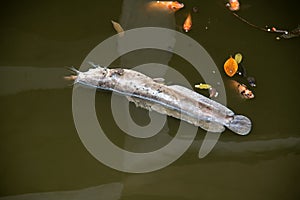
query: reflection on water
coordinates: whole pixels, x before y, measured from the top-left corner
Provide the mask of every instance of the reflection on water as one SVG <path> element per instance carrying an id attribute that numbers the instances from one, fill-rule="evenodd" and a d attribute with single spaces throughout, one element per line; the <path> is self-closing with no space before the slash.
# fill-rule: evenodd
<path id="1" fill-rule="evenodd" d="M 126 30 L 143 27 L 160 27 L 164 28 L 175 29 L 175 16 L 174 12 L 170 13 L 165 10 L 153 10 L 148 8 L 147 6 L 150 1 L 148 0 L 142 0 L 138 1 L 134 0 L 124 0 L 122 6 L 122 10 L 120 20 L 122 27 Z M 134 66 L 140 65 L 146 63 L 155 63 L 168 64 L 169 60 L 171 59 L 172 55 L 171 53 L 157 50 L 153 49 L 145 49 L 137 51 L 121 56 L 121 65 L 129 67 Z M 164 34 L 160 36 L 171 48 L 175 45 L 175 40 L 173 35 Z M 126 48 L 126 44 L 118 44 L 120 49 Z"/>
<path id="2" fill-rule="evenodd" d="M 166 9 L 155 9 L 151 7 L 153 1 L 145 0 L 135 1 L 137 0 L 124 0 L 122 6 L 122 11 L 120 20 L 123 27 L 126 30 L 134 28 L 147 27 L 160 27 L 164 28 L 175 29 L 175 16 L 174 12 L 171 12 Z M 121 66 L 136 67 L 136 70 L 145 73 L 150 66 L 150 65 L 143 67 L 143 64 L 152 63 L 158 63 L 164 65 L 168 65 L 170 60 L 172 57 L 172 53 L 154 49 L 142 49 L 128 53 L 122 56 L 120 60 Z M 167 144 L 163 135 L 167 134 L 169 129 L 166 123 L 165 126 L 160 132 L 160 136 L 158 141 L 158 137 L 151 138 L 152 142 L 136 144 L 136 140 L 131 137 L 126 138 L 123 145 L 125 149 L 135 148 L 135 151 L 146 151 L 149 149 L 147 144 L 149 144 L 153 150 L 153 146 L 163 146 Z M 134 116 L 134 119 L 141 119 L 145 118 L 145 112 L 142 112 L 138 109 L 131 107 L 130 112 L 123 112 L 123 115 L 128 114 L 123 118 L 127 120 L 127 124 L 125 124 L 123 128 L 132 132 L 129 127 L 136 127 L 130 116 Z M 169 33 L 164 32 L 160 37 L 164 41 L 168 48 L 172 49 L 175 44 L 175 36 L 168 32 Z M 167 68 L 163 66 L 159 67 L 155 66 L 157 70 L 153 71 L 149 70 L 147 74 L 155 75 L 149 77 L 160 77 L 165 78 L 167 72 Z M 112 105 L 115 107 L 122 103 L 122 99 L 115 98 Z M 118 47 L 120 50 L 126 48 L 128 45 L 118 42 Z M 135 165 L 140 165 L 143 163 L 135 163 Z M 127 111 L 130 107 L 126 106 Z M 149 123 L 153 125 L 153 121 Z M 153 141 L 155 141 L 155 145 L 153 145 Z M 146 118 L 150 118 L 147 115 Z"/>
<path id="3" fill-rule="evenodd" d="M 54 191 L 66 198 L 64 191 L 72 191 L 97 185 L 94 189 L 114 188 L 110 194 L 117 199 L 121 193 L 121 199 L 261 199 L 298 199 L 300 179 L 298 173 L 300 165 L 299 158 L 299 94 L 299 38 L 276 40 L 276 35 L 255 29 L 241 22 L 224 7 L 225 1 L 221 0 L 205 1 L 192 0 L 183 2 L 185 7 L 174 14 L 168 15 L 162 12 L 153 13 L 146 10 L 143 4 L 149 1 L 136 0 L 92 1 L 87 3 L 82 1 L 53 1 L 39 3 L 32 1 L 15 4 L 8 2 L 3 4 L 0 14 L 0 103 L 1 107 L 0 130 L 0 195 L 2 199 L 15 197 L 3 197 L 24 194 L 21 198 L 37 199 L 39 194 L 49 194 L 54 198 L 57 193 L 44 193 Z M 99 43 L 115 33 L 109 20 L 116 20 L 120 17 L 119 23 L 127 30 L 138 27 L 149 26 L 167 27 L 173 29 L 182 25 L 187 12 L 194 6 L 198 6 L 200 12 L 193 14 L 193 28 L 188 34 L 202 45 L 210 54 L 222 73 L 223 64 L 230 54 L 241 52 L 246 59 L 242 62 L 250 75 L 256 78 L 257 84 L 254 101 L 245 101 L 238 99 L 230 89 L 229 78 L 224 74 L 228 106 L 232 109 L 250 117 L 253 122 L 253 129 L 247 137 L 239 137 L 228 131 L 224 132 L 212 152 L 202 160 L 197 156 L 204 131 L 198 130 L 197 139 L 189 150 L 176 162 L 162 170 L 147 174 L 136 175 L 118 172 L 101 164 L 88 153 L 79 139 L 73 122 L 71 106 L 72 88 L 61 77 L 67 73 L 63 66 L 79 66 L 88 53 Z M 259 26 L 272 25 L 276 27 L 291 30 L 299 25 L 298 7 L 291 1 L 240 1 L 241 7 L 239 15 Z M 140 51 L 138 60 L 133 54 L 122 56 L 119 62 L 129 68 L 147 62 L 157 62 L 168 64 L 184 74 L 191 83 L 199 83 L 199 78 L 186 62 L 168 53 Z M 126 141 L 110 117 L 111 112 L 103 105 L 100 110 L 102 123 L 106 124 L 116 142 L 122 145 L 132 145 L 131 141 Z M 170 118 L 161 141 L 157 140 L 158 145 L 169 141 L 173 136 L 169 132 L 176 129 L 178 121 Z M 100 104 L 110 103 L 110 95 L 99 92 L 101 100 Z M 137 113 L 136 118 L 146 117 L 146 112 Z M 80 192 L 93 192 L 92 188 Z M 83 199 L 95 197 L 88 195 Z M 100 192 L 100 197 L 107 197 Z M 118 183 L 110 185 L 113 181 Z"/>
<path id="4" fill-rule="evenodd" d="M 162 27 L 172 29 L 176 28 L 175 27 L 175 13 L 173 12 L 168 12 L 168 10 L 162 9 L 153 9 L 149 8 L 149 2 L 153 2 L 154 1 L 146 0 L 138 0 L 140 1 L 132 0 L 124 0 L 122 6 L 121 18 L 120 20 L 122 27 L 126 30 L 134 28 L 143 27 Z"/>
<path id="5" fill-rule="evenodd" d="M 10 95 L 25 91 L 47 89 L 56 89 L 63 88 L 67 87 L 66 82 L 62 77 L 66 74 L 66 69 L 62 68 L 51 68 L 29 67 L 24 66 L 16 67 L 6 67 L 2 66 L 0 69 L 0 95 Z"/>
<path id="6" fill-rule="evenodd" d="M 27 194 L 14 196 L 0 197 L 0 200 L 84 200 L 116 200 L 120 199 L 122 193 L 123 185 L 120 183 L 113 183 L 109 184 L 91 187 L 78 190 L 68 191 L 59 191 L 53 192 L 37 193 Z"/>

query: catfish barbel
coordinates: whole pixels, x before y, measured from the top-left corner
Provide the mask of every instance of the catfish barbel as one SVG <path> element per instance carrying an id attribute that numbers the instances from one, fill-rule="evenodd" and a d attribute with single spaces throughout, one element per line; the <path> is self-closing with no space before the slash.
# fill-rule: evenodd
<path id="1" fill-rule="evenodd" d="M 150 111 L 154 110 L 159 113 L 174 117 L 180 119 L 211 132 L 222 132 L 225 130 L 224 126 L 236 133 L 240 135 L 245 135 L 249 133 L 251 129 L 251 121 L 246 117 L 242 115 L 235 115 L 234 112 L 221 104 L 208 98 L 185 87 L 177 85 L 166 85 L 139 72 L 132 70 L 119 68 L 111 69 L 92 64 L 94 67 L 85 72 L 81 72 L 73 69 L 77 74 L 66 77 L 69 80 L 74 80 L 74 84 L 80 84 L 99 89 L 112 91 L 125 96 L 130 102 L 134 102 L 136 106 L 144 108 Z"/>

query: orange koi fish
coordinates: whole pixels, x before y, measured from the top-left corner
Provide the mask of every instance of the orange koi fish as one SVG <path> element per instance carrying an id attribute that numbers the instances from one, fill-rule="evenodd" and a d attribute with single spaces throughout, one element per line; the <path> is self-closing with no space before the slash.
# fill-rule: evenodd
<path id="1" fill-rule="evenodd" d="M 232 11 L 238 11 L 240 7 L 240 4 L 238 0 L 230 0 L 228 1 L 230 2 L 225 5 Z"/>
<path id="2" fill-rule="evenodd" d="M 180 9 L 184 7 L 184 4 L 182 3 L 180 3 L 176 1 L 153 1 L 148 3 L 148 8 L 157 9 L 166 9 L 172 12 L 175 12 Z"/>
<path id="3" fill-rule="evenodd" d="M 238 92 L 242 97 L 246 99 L 250 99 L 254 98 L 254 95 L 252 91 L 248 89 L 246 85 L 242 84 L 241 84 L 238 82 L 233 80 L 233 84 L 235 88 L 236 88 Z"/>
<path id="4" fill-rule="evenodd" d="M 189 13 L 183 25 L 183 28 L 185 32 L 187 32 L 191 30 L 192 25 L 192 21 L 191 14 Z"/>

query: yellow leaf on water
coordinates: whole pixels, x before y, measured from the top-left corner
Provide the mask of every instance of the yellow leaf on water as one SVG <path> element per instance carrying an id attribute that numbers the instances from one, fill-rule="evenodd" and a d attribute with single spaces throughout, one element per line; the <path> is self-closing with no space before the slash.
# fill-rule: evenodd
<path id="1" fill-rule="evenodd" d="M 242 54 L 238 53 L 236 55 L 235 53 L 235 58 L 234 58 L 238 64 L 241 63 L 242 59 Z"/>
<path id="2" fill-rule="evenodd" d="M 212 86 L 208 84 L 205 84 L 201 83 L 197 85 L 195 85 L 195 88 L 204 89 L 210 89 Z"/>

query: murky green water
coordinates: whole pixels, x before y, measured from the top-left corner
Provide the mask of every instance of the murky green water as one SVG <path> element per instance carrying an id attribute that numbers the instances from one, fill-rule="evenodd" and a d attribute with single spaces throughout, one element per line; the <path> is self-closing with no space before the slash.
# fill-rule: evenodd
<path id="1" fill-rule="evenodd" d="M 205 132 L 199 129 L 195 142 L 181 158 L 166 168 L 155 172 L 144 174 L 129 174 L 110 169 L 91 156 L 80 140 L 74 125 L 72 114 L 72 87 L 61 78 L 69 73 L 64 66 L 80 66 L 89 52 L 102 41 L 115 34 L 110 19 L 119 20 L 129 28 L 155 24 L 158 19 L 145 17 L 144 12 L 138 9 L 144 1 L 127 1 L 115 0 L 106 2 L 94 1 L 57 1 L 39 2 L 31 1 L 2 4 L 0 15 L 0 97 L 1 111 L 0 146 L 0 197 L 31 193 L 43 193 L 42 196 L 24 196 L 25 199 L 45 199 L 50 191 L 53 199 L 68 199 L 59 192 L 78 189 L 82 199 L 119 199 L 184 199 L 296 199 L 300 198 L 299 187 L 300 148 L 299 107 L 299 38 L 276 41 L 276 34 L 260 31 L 242 22 L 225 9 L 223 0 L 203 1 L 185 1 L 185 8 L 177 12 L 174 18 L 167 16 L 159 21 L 161 26 L 176 27 L 181 26 L 188 11 L 195 5 L 200 12 L 193 14 L 193 29 L 188 34 L 207 50 L 221 71 L 226 88 L 228 106 L 237 112 L 247 115 L 253 121 L 253 129 L 248 136 L 240 137 L 227 130 L 221 136 L 219 141 L 211 153 L 202 160 L 197 157 Z M 273 1 L 244 1 L 238 14 L 261 27 L 267 25 L 289 30 L 295 28 L 300 21 L 297 6 L 291 2 Z M 222 67 L 225 60 L 236 52 L 241 52 L 244 56 L 243 63 L 249 74 L 255 76 L 258 87 L 253 89 L 256 98 L 248 101 L 241 100 L 230 87 L 230 80 L 223 72 Z M 100 93 L 95 97 L 102 100 L 96 104 L 101 110 L 98 117 L 107 129 L 112 130 L 109 137 L 121 146 L 126 139 L 115 125 L 108 108 L 110 97 L 109 93 Z M 199 82 L 201 76 L 196 76 L 191 66 L 181 59 L 175 56 L 170 59 L 169 64 L 186 76 L 192 84 Z M 178 120 L 168 119 L 168 134 L 172 136 L 172 132 L 178 125 Z M 147 124 L 147 119 L 135 118 L 139 124 Z M 89 188 L 97 186 L 96 190 L 80 191 L 84 188 Z M 144 111 L 138 110 L 136 115 L 146 115 Z M 158 139 L 157 146 L 162 145 Z M 14 197 L 19 200 L 24 197 Z"/>

